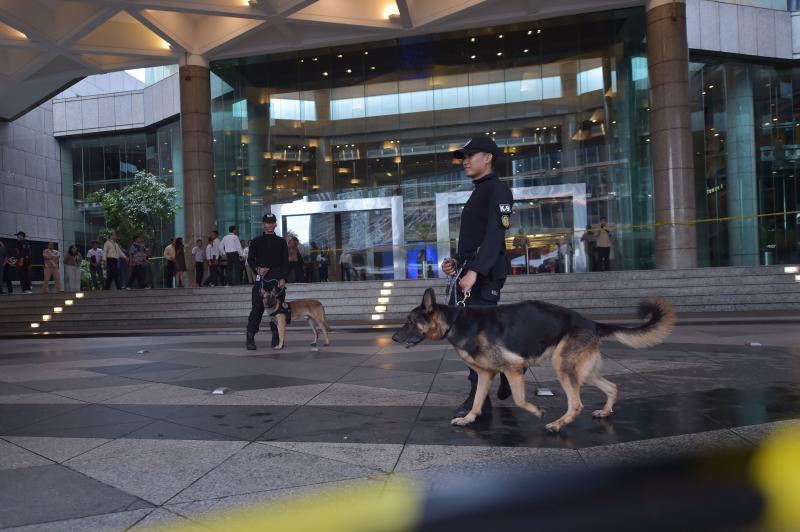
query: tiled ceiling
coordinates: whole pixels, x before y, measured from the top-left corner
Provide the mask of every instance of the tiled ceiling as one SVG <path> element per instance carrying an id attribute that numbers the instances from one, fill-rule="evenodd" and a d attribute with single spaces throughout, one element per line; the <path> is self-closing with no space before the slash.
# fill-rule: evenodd
<path id="1" fill-rule="evenodd" d="M 642 0 L 0 0 L 0 119 L 12 119 L 78 80 L 88 75 L 118 70 L 177 63 L 189 53 L 210 60 L 385 39 L 392 37 L 566 15 L 583 12 L 642 5 Z"/>

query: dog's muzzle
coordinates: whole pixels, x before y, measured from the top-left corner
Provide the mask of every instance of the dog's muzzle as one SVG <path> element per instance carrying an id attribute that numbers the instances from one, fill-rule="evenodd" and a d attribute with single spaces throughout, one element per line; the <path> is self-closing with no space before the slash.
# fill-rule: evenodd
<path id="1" fill-rule="evenodd" d="M 392 340 L 396 342 L 405 344 L 406 349 L 418 344 L 424 340 L 425 336 L 415 327 L 411 323 L 407 323 L 392 336 Z"/>

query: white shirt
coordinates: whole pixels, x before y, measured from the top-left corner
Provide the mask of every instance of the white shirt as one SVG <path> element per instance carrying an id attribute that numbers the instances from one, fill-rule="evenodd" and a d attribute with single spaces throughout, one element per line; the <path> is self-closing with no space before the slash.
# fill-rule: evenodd
<path id="1" fill-rule="evenodd" d="M 213 244 L 209 243 L 206 247 L 206 259 L 210 261 L 215 260 L 219 257 L 218 256 L 215 252 L 215 250 Z"/>
<path id="2" fill-rule="evenodd" d="M 220 251 L 223 253 L 237 253 L 241 256 L 243 252 L 240 241 L 237 235 L 233 233 L 228 233 L 222 240 L 219 246 Z"/>
<path id="3" fill-rule="evenodd" d="M 192 252 L 194 256 L 195 262 L 205 262 L 205 257 L 206 249 L 202 247 L 195 246 L 192 250 Z"/>
<path id="4" fill-rule="evenodd" d="M 103 253 L 102 249 L 98 247 L 99 248 L 94 248 L 88 251 L 87 256 L 91 263 L 91 258 L 94 257 L 96 261 L 96 264 L 100 264 L 102 262 L 103 258 Z"/>

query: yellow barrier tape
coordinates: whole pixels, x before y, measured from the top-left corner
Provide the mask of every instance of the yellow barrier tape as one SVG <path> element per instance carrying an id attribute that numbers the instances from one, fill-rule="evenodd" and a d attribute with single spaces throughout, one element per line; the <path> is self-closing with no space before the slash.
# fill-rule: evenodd
<path id="1" fill-rule="evenodd" d="M 290 532 L 402 532 L 414 530 L 419 521 L 422 507 L 422 493 L 409 481 L 392 479 L 390 486 L 364 484 L 320 492 L 312 495 L 290 498 L 264 504 L 259 504 L 246 509 L 227 512 L 202 520 L 203 527 L 230 532 L 244 532 L 266 530 Z M 195 524 L 161 526 L 157 529 L 178 532 L 198 530 Z"/>
<path id="2" fill-rule="evenodd" d="M 752 474 L 756 484 L 764 496 L 766 503 L 765 523 L 769 530 L 782 531 L 800 531 L 800 422 L 790 428 L 779 432 L 767 438 L 762 447 L 756 454 L 752 466 Z"/>

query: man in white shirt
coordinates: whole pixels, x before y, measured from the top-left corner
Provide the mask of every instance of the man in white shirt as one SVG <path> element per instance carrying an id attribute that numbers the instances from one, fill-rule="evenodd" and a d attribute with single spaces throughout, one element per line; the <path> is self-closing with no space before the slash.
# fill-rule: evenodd
<path id="1" fill-rule="evenodd" d="M 220 247 L 221 243 L 216 230 L 212 230 L 209 240 L 210 251 L 207 246 L 207 258 L 210 262 L 210 273 L 209 282 L 212 286 L 223 285 L 224 283 L 224 274 L 221 267 L 220 260 Z"/>
<path id="2" fill-rule="evenodd" d="M 175 238 L 172 238 L 169 244 L 164 248 L 163 255 L 165 262 L 164 279 L 166 288 L 172 288 L 176 272 L 176 261 Z"/>
<path id="3" fill-rule="evenodd" d="M 87 256 L 93 289 L 96 290 L 100 290 L 104 282 L 103 270 L 102 266 L 104 257 L 102 248 L 100 248 L 98 240 L 91 241 L 92 247 L 88 252 Z"/>
<path id="4" fill-rule="evenodd" d="M 112 231 L 104 245 L 103 250 L 103 261 L 106 265 L 107 269 L 107 273 L 104 290 L 110 289 L 112 281 L 116 284 L 118 290 L 124 289 L 120 278 L 119 269 L 119 261 L 124 255 L 117 241 L 117 237 L 116 233 Z"/>
<path id="5" fill-rule="evenodd" d="M 609 263 L 614 240 L 613 236 L 610 231 L 606 228 L 607 221 L 605 217 L 600 218 L 600 224 L 596 234 L 596 246 L 598 257 L 599 271 L 609 271 L 610 267 Z"/>
<path id="6" fill-rule="evenodd" d="M 241 276 L 241 259 L 243 252 L 240 241 L 236 233 L 238 228 L 234 225 L 229 226 L 229 232 L 222 240 L 220 246 L 220 252 L 226 256 L 227 260 L 226 277 L 228 286 L 231 286 L 240 284 Z"/>

